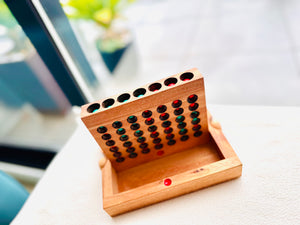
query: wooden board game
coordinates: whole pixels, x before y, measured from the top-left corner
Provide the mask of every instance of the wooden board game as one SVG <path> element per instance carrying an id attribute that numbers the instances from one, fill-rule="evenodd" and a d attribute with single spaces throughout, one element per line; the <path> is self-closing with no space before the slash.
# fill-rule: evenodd
<path id="1" fill-rule="evenodd" d="M 103 193 L 103 208 L 112 216 L 202 188 L 240 176 L 243 166 L 224 136 L 218 123 L 213 122 L 206 108 L 205 94 L 203 77 L 196 68 L 183 73 L 177 74 L 148 85 L 143 86 L 131 91 L 82 106 L 81 118 L 84 123 L 106 156 L 100 163 L 102 171 Z"/>

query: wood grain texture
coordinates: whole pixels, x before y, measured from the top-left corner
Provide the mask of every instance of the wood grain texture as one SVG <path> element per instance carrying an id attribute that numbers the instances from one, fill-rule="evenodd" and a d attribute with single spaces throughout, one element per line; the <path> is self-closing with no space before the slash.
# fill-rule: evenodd
<path id="1" fill-rule="evenodd" d="M 108 160 L 103 159 L 99 164 L 102 171 L 103 193 L 103 208 L 109 215 L 113 216 L 200 189 L 222 182 L 239 177 L 242 171 L 242 164 L 222 132 L 221 126 L 217 121 L 213 121 L 211 115 L 207 112 L 203 77 L 196 68 L 188 71 L 168 77 L 153 83 L 160 84 L 161 88 L 155 92 L 151 91 L 151 84 L 140 87 L 148 91 L 141 97 L 134 97 L 135 90 L 125 93 L 129 98 L 123 103 L 117 101 L 125 94 L 108 98 L 114 103 L 108 108 L 104 108 L 106 99 L 82 106 L 81 118 L 84 123 L 99 145 Z M 166 120 L 171 123 L 174 145 L 168 145 L 167 135 L 162 124 L 164 119 L 160 119 L 161 112 L 156 111 L 159 105 L 164 105 L 169 116 Z M 175 108 L 172 103 L 176 100 L 181 100 L 182 115 L 184 119 L 188 140 L 181 140 L 180 128 L 177 126 L 179 122 L 174 112 Z M 132 122 L 126 120 L 130 116 L 135 116 L 139 126 L 138 130 L 142 131 L 149 150 L 148 154 L 143 154 L 138 139 L 134 134 L 136 130 L 131 127 Z M 157 126 L 156 133 L 161 140 L 162 148 L 158 149 L 153 142 L 154 138 L 148 129 L 150 125 L 146 125 L 146 118 L 142 115 L 145 110 L 152 111 L 150 118 L 154 120 L 153 125 Z M 197 124 L 199 117 L 201 127 L 199 136 L 194 134 L 198 133 L 193 129 L 192 104 L 189 95 L 196 95 L 198 108 L 194 110 L 200 113 L 196 117 Z M 114 154 L 106 143 L 107 139 L 103 139 L 103 133 L 96 131 L 101 126 L 105 126 L 105 133 L 118 149 L 118 153 Z M 125 141 L 131 141 L 136 158 L 130 158 L 130 153 L 124 145 Z M 115 121 L 120 121 L 124 129 L 121 135 L 112 125 Z M 194 78 L 183 81 L 182 74 L 192 74 Z M 100 108 L 95 111 L 89 109 L 96 104 Z M 128 136 L 128 140 L 119 139 L 123 134 Z M 170 87 L 166 82 L 171 79 L 174 83 Z M 122 156 L 123 162 L 117 162 Z"/>
<path id="2" fill-rule="evenodd" d="M 236 178 L 241 175 L 241 168 L 242 166 L 238 158 L 234 157 L 233 158 L 221 160 L 211 164 L 169 177 L 172 181 L 172 186 L 165 186 L 162 179 L 137 188 L 124 192 L 119 193 L 113 196 L 105 198 L 103 204 L 104 209 L 109 215 L 113 216 L 139 208 L 168 199 L 194 191 L 213 185 Z"/>
<path id="3" fill-rule="evenodd" d="M 162 158 L 140 165 L 118 173 L 119 190 L 120 192 L 129 190 L 137 187 L 142 186 L 148 183 L 181 173 L 191 169 L 203 166 L 220 160 L 215 143 L 214 143 L 212 139 L 209 143 L 184 151 Z"/>
<path id="4" fill-rule="evenodd" d="M 210 125 L 212 119 L 209 115 L 209 130 L 212 135 L 213 132 L 212 138 L 209 143 L 200 145 L 194 148 L 181 152 L 156 160 L 147 163 L 124 171 L 117 172 L 117 178 L 118 192 L 109 196 L 104 196 L 103 201 L 103 208 L 109 215 L 113 216 L 165 200 L 194 191 L 213 185 L 239 177 L 242 172 L 242 164 L 227 141 L 221 130 Z M 163 185 L 166 178 L 171 179 L 172 183 L 170 186 Z M 109 167 L 110 161 L 105 165 Z M 107 171 L 102 169 L 102 173 Z M 107 182 L 104 178 L 102 182 Z"/>
<path id="5" fill-rule="evenodd" d="M 106 160 L 106 161 L 103 167 L 102 168 L 100 167 L 102 171 L 102 185 L 103 199 L 109 196 L 113 196 L 113 195 L 118 193 L 118 181 L 117 174 L 113 167 L 111 165 L 110 161 Z"/>
<path id="6" fill-rule="evenodd" d="M 115 99 L 115 104 L 108 109 L 101 107 L 96 113 L 88 113 L 87 109 L 93 103 L 82 106 L 82 111 L 81 116 L 82 120 L 106 156 L 111 162 L 113 167 L 118 171 L 125 170 L 147 162 L 173 154 L 208 142 L 209 138 L 207 119 L 206 104 L 203 77 L 195 68 L 185 72 L 191 72 L 194 76 L 192 80 L 188 81 L 183 81 L 179 78 L 183 73 L 177 74 L 158 81 L 153 83 L 158 83 L 162 84 L 161 89 L 155 92 L 147 91 L 143 97 L 139 98 L 133 97 L 133 91 L 128 92 L 131 97 L 126 103 L 121 103 L 116 100 L 119 96 L 112 96 L 111 99 Z M 188 131 L 189 141 L 180 141 L 179 127 L 177 128 L 176 116 L 173 112 L 172 102 L 177 99 L 181 100 L 184 111 L 182 115 L 185 117 L 186 128 Z M 201 112 L 199 116 L 202 134 L 200 137 L 194 137 L 192 128 L 193 126 L 189 108 L 190 103 L 187 102 L 187 97 L 195 93 L 198 97 L 197 104 L 200 104 L 196 111 Z M 155 121 L 153 125 L 158 127 L 157 131 L 161 140 L 163 154 L 158 155 L 158 150 L 154 148 L 155 144 L 152 142 L 154 138 L 150 137 L 151 133 L 148 130 L 149 125 L 145 125 L 145 118 L 142 117 L 142 112 L 146 110 L 152 110 L 152 117 Z M 159 119 L 160 114 L 156 110 L 159 105 L 163 105 L 167 106 L 167 112 L 170 116 L 168 120 L 170 121 L 176 143 L 171 146 L 167 144 L 168 140 L 161 124 L 163 121 Z M 126 132 L 125 134 L 130 138 L 127 140 L 132 142 L 132 146 L 137 154 L 137 158 L 129 158 L 129 154 L 123 146 L 124 142 L 119 139 L 120 135 L 116 133 L 116 129 L 111 126 L 114 121 L 121 121 Z M 115 146 L 117 146 L 121 155 L 125 158 L 124 162 L 118 163 L 109 148 L 101 137 L 103 135 L 97 132 L 98 126 L 105 126 L 108 132 L 111 136 L 111 140 L 115 140 Z M 135 131 L 130 128 L 131 124 L 127 122 L 127 118 L 132 115 L 137 116 L 137 121 L 140 125 L 139 130 L 143 131 L 143 137 L 145 137 L 150 151 L 148 154 L 142 154 L 140 144 L 137 140 L 138 139 L 134 134 Z M 171 87 L 164 85 L 164 81 L 171 77 L 177 79 L 177 83 Z M 105 99 L 95 102 L 102 105 Z M 142 87 L 148 90 L 149 84 Z"/>

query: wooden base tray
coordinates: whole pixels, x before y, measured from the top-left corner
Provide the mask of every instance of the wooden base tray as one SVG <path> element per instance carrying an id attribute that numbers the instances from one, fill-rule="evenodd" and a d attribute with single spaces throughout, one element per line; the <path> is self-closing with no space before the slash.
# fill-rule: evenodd
<path id="1" fill-rule="evenodd" d="M 123 171 L 117 172 L 112 167 L 110 161 L 105 159 L 100 161 L 100 167 L 102 171 L 103 199 L 103 208 L 109 215 L 114 216 L 139 208 L 184 194 L 219 183 L 233 179 L 241 176 L 242 170 L 242 164 L 223 134 L 219 123 L 211 121 L 211 117 L 209 114 L 209 131 L 211 138 L 209 143 L 181 152 L 161 158 Z"/>

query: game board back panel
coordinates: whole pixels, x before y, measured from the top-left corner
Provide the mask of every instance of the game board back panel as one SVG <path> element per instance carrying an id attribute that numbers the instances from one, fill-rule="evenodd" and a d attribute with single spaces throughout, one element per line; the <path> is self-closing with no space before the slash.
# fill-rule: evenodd
<path id="1" fill-rule="evenodd" d="M 114 96 L 89 104 L 82 106 L 82 111 L 81 116 L 82 120 L 106 156 L 111 162 L 116 171 L 120 171 L 178 152 L 209 142 L 209 135 L 207 121 L 207 115 L 203 77 L 196 68 L 183 73 L 177 74 L 172 76 L 123 94 Z"/>

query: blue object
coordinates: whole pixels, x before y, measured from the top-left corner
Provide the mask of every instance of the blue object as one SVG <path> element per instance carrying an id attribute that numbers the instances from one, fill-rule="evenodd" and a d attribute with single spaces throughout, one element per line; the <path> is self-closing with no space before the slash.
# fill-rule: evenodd
<path id="1" fill-rule="evenodd" d="M 123 55 L 130 45 L 130 43 L 123 48 L 117 50 L 113 52 L 106 52 L 99 50 L 100 53 L 105 64 L 110 72 L 113 73 L 113 72 L 118 64 Z"/>
<path id="2" fill-rule="evenodd" d="M 50 112 L 54 112 L 59 111 L 59 107 L 46 90 L 42 83 L 39 80 L 35 72 L 26 61 L 18 61 L 14 62 L 9 62 L 4 64 L 0 64 L 0 87 L 6 86 L 6 89 L 10 89 L 18 98 L 18 99 L 12 97 L 8 91 L 4 89 L 0 89 L 0 101 L 2 101 L 9 106 L 16 107 L 28 102 L 38 109 L 42 111 Z M 22 101 L 20 104 L 20 100 Z"/>
<path id="3" fill-rule="evenodd" d="M 82 105 L 88 103 L 87 97 L 84 94 L 77 82 L 74 78 L 70 68 L 61 54 L 53 38 L 44 22 L 36 11 L 32 1 L 16 0 L 13 1 L 9 0 L 4 0 L 15 18 L 33 45 L 53 76 L 56 81 L 72 105 Z M 80 48 L 73 32 L 71 33 L 72 28 L 66 21 L 68 20 L 59 4 L 58 0 L 56 0 L 57 7 L 56 12 L 61 14 L 60 21 L 65 20 L 64 29 L 70 31 L 68 37 L 73 46 L 77 48 L 75 54 L 79 52 L 78 48 Z M 87 60 L 75 62 L 77 66 L 82 65 L 82 71 L 87 68 L 86 61 Z M 46 0 L 40 2 L 45 5 Z M 54 1 L 52 0 L 47 0 L 47 3 Z M 48 6 L 44 11 L 48 12 Z M 59 30 L 55 30 L 60 34 Z M 79 58 L 83 59 L 83 55 Z M 90 73 L 90 67 L 88 72 Z M 73 36 L 71 40 L 71 35 Z"/>
<path id="4" fill-rule="evenodd" d="M 29 194 L 23 186 L 13 178 L 5 173 L 1 171 L 0 172 L 0 225 L 2 225 L 9 224 L 14 218 L 22 207 L 27 198 L 28 198 Z"/>

